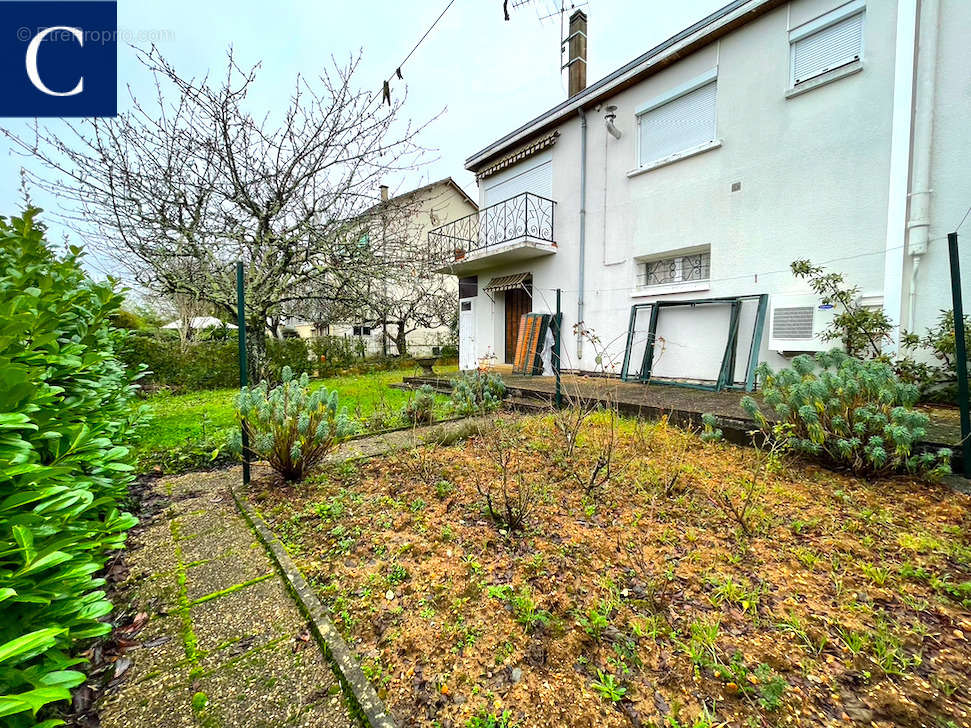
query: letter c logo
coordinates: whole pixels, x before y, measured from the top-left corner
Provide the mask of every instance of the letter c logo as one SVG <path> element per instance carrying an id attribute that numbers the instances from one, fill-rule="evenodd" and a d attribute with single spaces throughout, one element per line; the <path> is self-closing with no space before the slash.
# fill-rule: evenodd
<path id="1" fill-rule="evenodd" d="M 71 91 L 63 92 L 57 92 L 50 89 L 46 86 L 40 77 L 37 64 L 37 56 L 40 44 L 47 35 L 56 31 L 69 31 L 83 48 L 83 32 L 78 28 L 63 26 L 56 26 L 45 29 L 36 35 L 29 43 L 26 55 L 26 68 L 28 77 L 33 85 L 44 94 L 60 97 L 77 95 L 83 91 L 84 76 L 80 78 L 76 86 Z"/>

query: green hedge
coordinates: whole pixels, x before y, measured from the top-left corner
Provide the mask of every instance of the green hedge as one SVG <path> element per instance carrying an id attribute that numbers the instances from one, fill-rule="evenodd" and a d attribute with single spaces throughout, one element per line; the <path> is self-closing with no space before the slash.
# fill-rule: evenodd
<path id="1" fill-rule="evenodd" d="M 298 338 L 282 339 L 272 339 L 267 342 L 267 349 L 268 367 L 273 383 L 279 383 L 283 381 L 282 375 L 284 368 L 289 367 L 294 376 L 298 378 L 303 374 L 313 375 L 315 371 L 315 364 L 310 357 L 310 352 L 306 340 Z"/>
<path id="2" fill-rule="evenodd" d="M 143 365 L 148 371 L 141 381 L 142 386 L 168 387 L 177 390 L 200 390 L 239 387 L 238 356 L 238 342 L 234 332 L 226 341 L 196 341 L 183 347 L 178 338 L 158 335 L 137 335 L 128 337 L 120 356 L 133 372 Z M 288 366 L 296 376 L 306 373 L 310 376 L 327 377 L 346 370 L 377 371 L 400 366 L 400 360 L 395 358 L 362 360 L 353 353 L 349 339 L 338 337 L 321 337 L 310 340 L 296 338 L 267 340 L 268 369 L 274 382 L 279 382 L 283 368 Z"/>
<path id="3" fill-rule="evenodd" d="M 176 389 L 195 390 L 239 387 L 238 344 L 235 338 L 220 342 L 206 341 L 191 343 L 184 350 L 178 338 L 148 336 L 133 336 L 128 338 L 121 355 L 124 362 L 134 371 L 143 364 L 149 371 L 142 381 L 143 385 L 165 386 Z"/>
<path id="4" fill-rule="evenodd" d="M 120 548 L 135 519 L 119 509 L 131 480 L 129 454 L 123 443 L 135 424 L 132 377 L 113 355 L 126 334 L 110 327 L 110 317 L 119 310 L 123 299 L 109 285 L 92 282 L 79 267 L 80 250 L 72 248 L 65 258 L 55 258 L 44 241 L 42 228 L 32 222 L 37 210 L 29 210 L 22 218 L 0 219 L 0 460 L 0 721 L 4 726 L 57 725 L 56 719 L 37 722 L 36 713 L 49 703 L 70 698 L 69 689 L 82 683 L 85 675 L 71 668 L 84 661 L 75 657 L 77 641 L 107 633 L 112 627 L 102 620 L 113 608 L 101 588 L 105 582 L 100 576 L 108 551 Z"/>

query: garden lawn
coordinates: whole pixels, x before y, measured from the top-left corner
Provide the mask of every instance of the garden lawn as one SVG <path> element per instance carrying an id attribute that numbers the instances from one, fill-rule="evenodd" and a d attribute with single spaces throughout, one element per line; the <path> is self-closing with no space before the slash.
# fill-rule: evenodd
<path id="1" fill-rule="evenodd" d="M 146 472 L 157 467 L 168 473 L 185 471 L 227 461 L 230 457 L 225 447 L 229 432 L 235 425 L 234 399 L 237 389 L 222 389 L 177 394 L 164 390 L 151 395 L 145 401 L 153 416 L 150 424 L 140 431 L 134 444 L 139 471 Z M 413 394 L 389 387 L 415 371 L 409 367 L 366 374 L 353 374 L 311 381 L 311 388 L 325 386 L 338 391 L 342 408 L 346 408 L 349 416 L 358 422 L 362 431 L 375 431 L 405 424 L 400 416 L 400 410 Z M 437 396 L 437 418 L 448 417 L 446 396 Z M 448 373 L 457 371 L 455 365 L 437 367 L 437 372 Z"/>
<path id="2" fill-rule="evenodd" d="M 286 487 L 271 479 L 251 484 L 250 497 L 282 539 L 362 660 L 366 672 L 403 725 L 479 728 L 483 726 L 666 726 L 971 726 L 971 498 L 906 477 L 867 481 L 794 459 L 761 471 L 748 511 L 736 519 L 752 477 L 757 450 L 710 442 L 666 424 L 620 420 L 610 479 L 587 489 L 595 464 L 611 440 L 608 415 L 597 414 L 584 425 L 571 454 L 552 416 L 520 418 L 460 445 L 432 446 L 359 464 L 332 464 L 303 484 Z M 508 458 L 508 493 L 529 506 L 521 532 L 493 522 L 483 508 L 487 490 L 501 509 L 502 460 Z"/>

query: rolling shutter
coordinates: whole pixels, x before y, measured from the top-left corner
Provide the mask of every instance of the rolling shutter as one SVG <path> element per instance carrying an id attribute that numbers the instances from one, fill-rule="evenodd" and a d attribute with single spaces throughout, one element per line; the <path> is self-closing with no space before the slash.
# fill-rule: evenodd
<path id="1" fill-rule="evenodd" d="M 862 51 L 864 14 L 860 12 L 804 37 L 793 40 L 791 52 L 793 85 L 861 58 Z"/>
<path id="2" fill-rule="evenodd" d="M 715 139 L 716 133 L 716 92 L 717 82 L 714 81 L 670 101 L 639 116 L 640 152 L 639 162 L 642 166 Z"/>
<path id="3" fill-rule="evenodd" d="M 552 152 L 547 152 L 519 163 L 484 181 L 484 207 L 488 207 L 526 192 L 532 193 L 548 199 L 552 199 Z"/>

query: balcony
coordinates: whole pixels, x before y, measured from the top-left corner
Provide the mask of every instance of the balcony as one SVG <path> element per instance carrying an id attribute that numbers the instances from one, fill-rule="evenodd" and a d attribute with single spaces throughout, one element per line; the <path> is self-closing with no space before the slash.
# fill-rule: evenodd
<path id="1" fill-rule="evenodd" d="M 531 193 L 523 193 L 437 228 L 428 233 L 428 255 L 434 272 L 464 275 L 522 260 L 553 254 L 557 248 L 553 238 L 555 202 Z"/>

